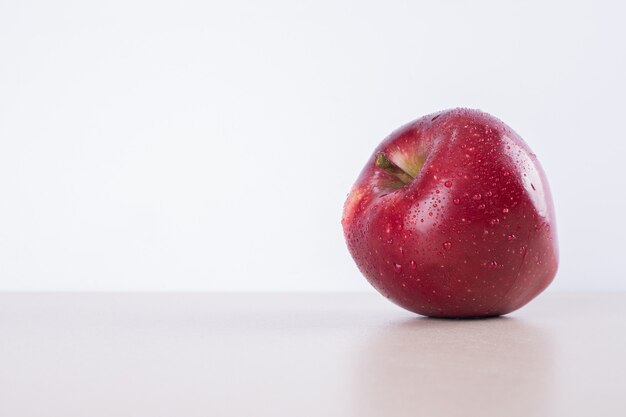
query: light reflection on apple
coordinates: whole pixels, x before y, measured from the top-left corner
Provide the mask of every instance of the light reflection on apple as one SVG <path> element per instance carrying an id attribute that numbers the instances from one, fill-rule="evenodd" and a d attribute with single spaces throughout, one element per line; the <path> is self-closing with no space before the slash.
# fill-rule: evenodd
<path id="1" fill-rule="evenodd" d="M 542 175 L 545 176 L 541 171 L 541 166 L 531 159 L 531 155 L 536 161 L 536 157 L 529 149 L 524 149 L 512 139 L 505 135 L 502 138 L 503 143 L 502 148 L 503 152 L 508 156 L 512 170 L 523 168 L 523 172 L 520 177 L 525 188 L 538 214 L 543 217 L 547 217 L 548 209 L 547 204 L 552 202 L 551 197 L 546 198 L 547 190 L 543 187 Z"/>

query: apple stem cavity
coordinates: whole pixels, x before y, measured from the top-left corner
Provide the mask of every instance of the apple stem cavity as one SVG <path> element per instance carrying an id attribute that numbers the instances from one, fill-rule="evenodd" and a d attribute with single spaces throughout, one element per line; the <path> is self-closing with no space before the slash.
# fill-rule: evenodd
<path id="1" fill-rule="evenodd" d="M 381 152 L 376 155 L 375 162 L 376 167 L 380 168 L 389 173 L 393 175 L 397 178 L 402 182 L 402 186 L 409 184 L 413 181 L 414 177 L 405 171 L 393 162 L 387 157 L 385 153 Z"/>

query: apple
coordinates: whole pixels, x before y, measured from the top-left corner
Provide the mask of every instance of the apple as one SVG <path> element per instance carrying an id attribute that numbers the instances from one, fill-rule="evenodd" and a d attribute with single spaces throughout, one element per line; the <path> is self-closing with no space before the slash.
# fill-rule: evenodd
<path id="1" fill-rule="evenodd" d="M 425 116 L 396 130 L 379 145 L 369 159 L 348 196 L 344 208 L 342 223 L 347 246 L 359 269 L 373 287 L 393 302 L 410 311 L 432 317 L 469 318 L 503 315 L 522 307 L 544 290 L 554 278 L 558 265 L 558 250 L 553 203 L 545 175 L 535 155 L 521 137 L 499 119 L 478 110 L 452 109 Z"/>

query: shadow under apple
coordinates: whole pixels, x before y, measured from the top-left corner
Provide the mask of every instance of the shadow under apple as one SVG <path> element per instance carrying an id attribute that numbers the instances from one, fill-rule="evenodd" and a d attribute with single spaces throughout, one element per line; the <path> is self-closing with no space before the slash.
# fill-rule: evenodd
<path id="1" fill-rule="evenodd" d="M 551 395 L 553 391 L 555 350 L 551 335 L 542 329 L 515 318 L 502 317 L 490 319 L 457 321 L 442 319 L 417 318 L 387 325 L 366 338 L 361 350 L 357 349 L 356 365 L 354 371 L 352 407 L 355 415 L 364 416 L 505 416 L 532 416 L 549 414 Z"/>

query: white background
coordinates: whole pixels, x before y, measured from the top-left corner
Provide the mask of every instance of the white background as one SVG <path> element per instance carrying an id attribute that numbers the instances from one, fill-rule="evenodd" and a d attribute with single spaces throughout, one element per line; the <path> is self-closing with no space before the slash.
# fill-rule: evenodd
<path id="1" fill-rule="evenodd" d="M 562 265 L 552 290 L 626 290 L 624 275 L 626 210 L 625 167 L 626 26 L 623 21 L 626 10 L 618 1 L 489 2 L 483 1 L 368 2 L 324 1 L 209 2 L 128 0 L 120 1 L 0 1 L 0 290 L 368 290 L 345 247 L 340 224 L 343 199 L 375 145 L 396 127 L 424 114 L 456 106 L 477 107 L 498 116 L 520 133 L 539 156 L 550 181 L 556 203 Z"/>

